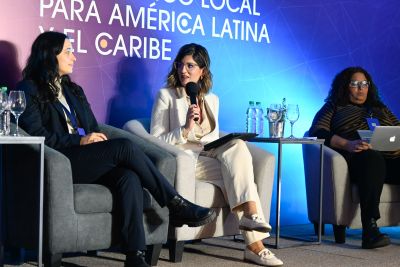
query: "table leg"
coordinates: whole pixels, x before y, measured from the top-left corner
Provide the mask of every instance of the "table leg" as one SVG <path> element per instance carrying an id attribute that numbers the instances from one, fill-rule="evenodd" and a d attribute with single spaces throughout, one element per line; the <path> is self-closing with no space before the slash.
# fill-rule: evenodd
<path id="1" fill-rule="evenodd" d="M 282 145 L 280 142 L 278 145 L 278 164 L 277 183 L 277 193 L 276 212 L 276 231 L 275 248 L 277 249 L 279 248 L 280 228 L 280 213 L 281 193 L 281 169 L 282 149 Z"/>
<path id="2" fill-rule="evenodd" d="M 39 236 L 38 241 L 39 239 L 38 250 L 38 266 L 40 267 L 42 266 L 43 242 L 43 205 L 44 185 L 44 143 L 40 144 L 40 161 L 39 192 Z"/>
<path id="3" fill-rule="evenodd" d="M 1 145 L 0 150 L 0 267 L 4 267 L 4 232 L 5 221 L 4 218 L 5 217 L 3 212 L 4 210 L 4 202 L 5 198 L 3 192 L 3 185 L 4 187 L 3 179 L 5 176 L 5 171 L 3 157 L 3 145 Z"/>
<path id="4" fill-rule="evenodd" d="M 323 203 L 323 166 L 324 146 L 322 143 L 320 146 L 320 178 L 319 205 L 319 220 L 318 225 L 319 223 L 318 232 L 318 241 L 319 245 L 321 243 L 322 229 L 322 221 Z"/>

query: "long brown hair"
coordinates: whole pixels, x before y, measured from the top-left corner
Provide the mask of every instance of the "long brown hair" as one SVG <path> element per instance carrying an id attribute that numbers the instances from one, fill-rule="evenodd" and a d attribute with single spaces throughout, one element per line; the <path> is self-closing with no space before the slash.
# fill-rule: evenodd
<path id="1" fill-rule="evenodd" d="M 198 83 L 200 90 L 199 94 L 203 94 L 204 95 L 208 93 L 211 89 L 212 85 L 212 74 L 210 70 L 210 66 L 211 62 L 207 50 L 203 46 L 193 43 L 182 46 L 173 62 L 180 62 L 186 56 L 191 55 L 198 66 L 203 69 L 203 74 L 201 78 Z M 179 77 L 178 70 L 175 66 L 175 64 L 172 64 L 172 68 L 167 77 L 166 85 L 168 88 L 172 88 L 181 87 L 182 85 L 180 82 Z"/>

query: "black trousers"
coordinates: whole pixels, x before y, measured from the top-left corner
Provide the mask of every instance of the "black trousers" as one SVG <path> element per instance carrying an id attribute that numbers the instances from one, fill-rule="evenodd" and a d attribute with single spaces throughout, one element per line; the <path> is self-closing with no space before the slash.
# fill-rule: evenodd
<path id="1" fill-rule="evenodd" d="M 114 193 L 114 197 L 118 210 L 121 215 L 121 230 L 123 245 L 126 251 L 141 250 L 145 250 L 145 237 L 143 223 L 143 188 L 147 189 L 162 207 L 166 205 L 177 193 L 175 190 L 157 169 L 151 161 L 142 150 L 129 140 L 121 138 L 122 139 L 113 139 L 82 146 L 76 146 L 60 150 L 60 152 L 67 156 L 71 162 L 73 179 L 74 183 L 96 183 L 105 185 Z"/>
<path id="2" fill-rule="evenodd" d="M 356 153 L 352 153 L 347 157 L 347 161 L 349 168 L 351 182 L 357 185 L 359 193 L 362 222 L 368 222 L 371 218 L 380 219 L 379 205 L 383 186 L 384 183 L 393 184 L 400 184 L 400 158 L 393 159 L 384 157 L 381 152 L 373 150 L 368 150 Z"/>

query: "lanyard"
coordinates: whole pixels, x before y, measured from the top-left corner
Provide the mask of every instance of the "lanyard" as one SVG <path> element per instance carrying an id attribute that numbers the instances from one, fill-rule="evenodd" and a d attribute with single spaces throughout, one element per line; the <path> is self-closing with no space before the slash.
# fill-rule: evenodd
<path id="1" fill-rule="evenodd" d="M 76 115 L 76 114 L 69 98 L 66 94 L 65 97 L 65 98 L 69 106 L 70 110 L 69 110 L 60 102 L 62 108 L 69 119 L 75 131 L 77 131 L 79 135 L 85 135 L 84 129 L 79 127 L 78 125 L 78 121 Z"/>

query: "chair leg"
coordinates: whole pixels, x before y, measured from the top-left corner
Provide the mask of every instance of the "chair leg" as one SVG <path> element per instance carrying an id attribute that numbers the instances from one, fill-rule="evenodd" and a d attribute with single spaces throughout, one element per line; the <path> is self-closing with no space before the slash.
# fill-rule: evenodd
<path id="1" fill-rule="evenodd" d="M 145 259 L 148 264 L 152 266 L 156 266 L 159 258 L 160 253 L 162 248 L 162 244 L 152 244 L 154 245 L 149 245 L 147 246 L 147 250 L 145 255 Z"/>
<path id="2" fill-rule="evenodd" d="M 51 254 L 49 253 L 45 253 L 44 258 L 44 267 L 59 267 L 61 266 L 62 258 L 62 253 Z"/>
<path id="3" fill-rule="evenodd" d="M 181 262 L 184 248 L 184 241 L 170 240 L 168 240 L 169 250 L 169 257 L 170 261 L 175 262 Z"/>
<path id="4" fill-rule="evenodd" d="M 335 242 L 340 244 L 345 243 L 346 233 L 345 234 L 346 228 L 346 226 L 340 225 L 333 225 L 334 236 L 335 238 Z"/>
<path id="5" fill-rule="evenodd" d="M 313 223 L 314 227 L 314 231 L 315 235 L 318 235 L 319 226 L 318 223 Z M 325 226 L 322 222 L 321 227 L 321 235 L 325 235 Z"/>

